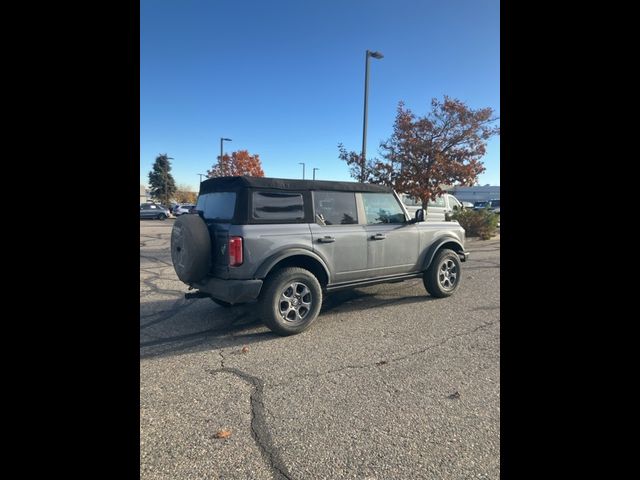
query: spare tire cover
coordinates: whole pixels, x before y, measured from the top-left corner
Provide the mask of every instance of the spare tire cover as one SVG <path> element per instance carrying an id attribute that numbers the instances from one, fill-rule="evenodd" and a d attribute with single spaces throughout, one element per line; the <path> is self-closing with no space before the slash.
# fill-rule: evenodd
<path id="1" fill-rule="evenodd" d="M 201 217 L 195 213 L 178 216 L 173 227 L 171 237 L 171 255 L 174 268 L 179 279 L 187 284 L 198 281 L 205 277 L 210 268 L 211 260 L 211 242 L 209 230 Z"/>

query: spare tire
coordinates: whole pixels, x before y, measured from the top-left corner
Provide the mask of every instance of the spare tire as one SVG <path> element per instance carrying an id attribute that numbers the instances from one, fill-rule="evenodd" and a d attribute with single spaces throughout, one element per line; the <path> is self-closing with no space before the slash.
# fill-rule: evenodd
<path id="1" fill-rule="evenodd" d="M 181 215 L 176 220 L 173 227 L 171 237 L 171 255 L 174 268 L 179 279 L 184 282 L 189 284 L 200 280 L 205 277 L 210 268 L 211 260 L 211 240 L 209 231 L 207 226 L 199 215 Z"/>

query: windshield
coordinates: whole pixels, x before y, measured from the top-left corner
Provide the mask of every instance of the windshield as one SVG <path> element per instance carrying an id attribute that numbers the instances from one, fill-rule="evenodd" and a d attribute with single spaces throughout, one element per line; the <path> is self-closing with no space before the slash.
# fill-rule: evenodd
<path id="1" fill-rule="evenodd" d="M 234 217 L 236 198 L 236 192 L 214 192 L 205 194 L 199 196 L 196 207 L 197 210 L 203 212 L 204 218 L 212 220 L 230 220 Z"/>

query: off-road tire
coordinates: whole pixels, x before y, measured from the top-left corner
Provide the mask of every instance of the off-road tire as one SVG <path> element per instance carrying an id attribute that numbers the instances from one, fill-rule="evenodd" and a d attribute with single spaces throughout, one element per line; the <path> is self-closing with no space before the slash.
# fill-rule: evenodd
<path id="1" fill-rule="evenodd" d="M 322 303 L 322 288 L 316 277 L 309 271 L 298 267 L 282 268 L 268 276 L 262 288 L 259 303 L 260 316 L 266 326 L 276 334 L 284 336 L 300 333 L 310 327 L 317 317 L 320 311 Z"/>
<path id="2" fill-rule="evenodd" d="M 461 263 L 458 254 L 452 250 L 448 249 L 443 249 L 438 251 L 430 265 L 423 275 L 423 282 L 426 290 L 432 297 L 442 298 L 450 296 L 457 290 L 460 284 L 461 276 Z"/>

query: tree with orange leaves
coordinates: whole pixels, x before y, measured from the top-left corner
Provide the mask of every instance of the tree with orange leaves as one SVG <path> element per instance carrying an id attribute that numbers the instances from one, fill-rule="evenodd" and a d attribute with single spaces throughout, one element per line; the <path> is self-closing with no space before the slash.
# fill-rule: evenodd
<path id="1" fill-rule="evenodd" d="M 207 171 L 208 178 L 216 177 L 245 175 L 259 177 L 265 177 L 258 154 L 252 155 L 246 150 L 233 151 L 230 155 L 224 154 L 222 158 L 218 157 L 218 162 L 213 165 L 212 169 Z"/>
<path id="2" fill-rule="evenodd" d="M 481 160 L 485 153 L 488 139 L 500 133 L 499 127 L 493 125 L 496 119 L 491 108 L 471 109 L 461 101 L 445 96 L 443 101 L 432 99 L 430 112 L 425 117 L 418 117 L 401 102 L 399 103 L 392 136 L 380 146 L 385 153 L 384 160 L 372 159 L 365 162 L 358 153 L 346 151 L 340 143 L 340 158 L 348 163 L 353 177 L 361 181 L 392 186 L 395 190 L 421 200 L 424 208 L 430 200 L 434 200 L 443 194 L 442 185 L 474 185 L 478 176 L 486 170 Z"/>

